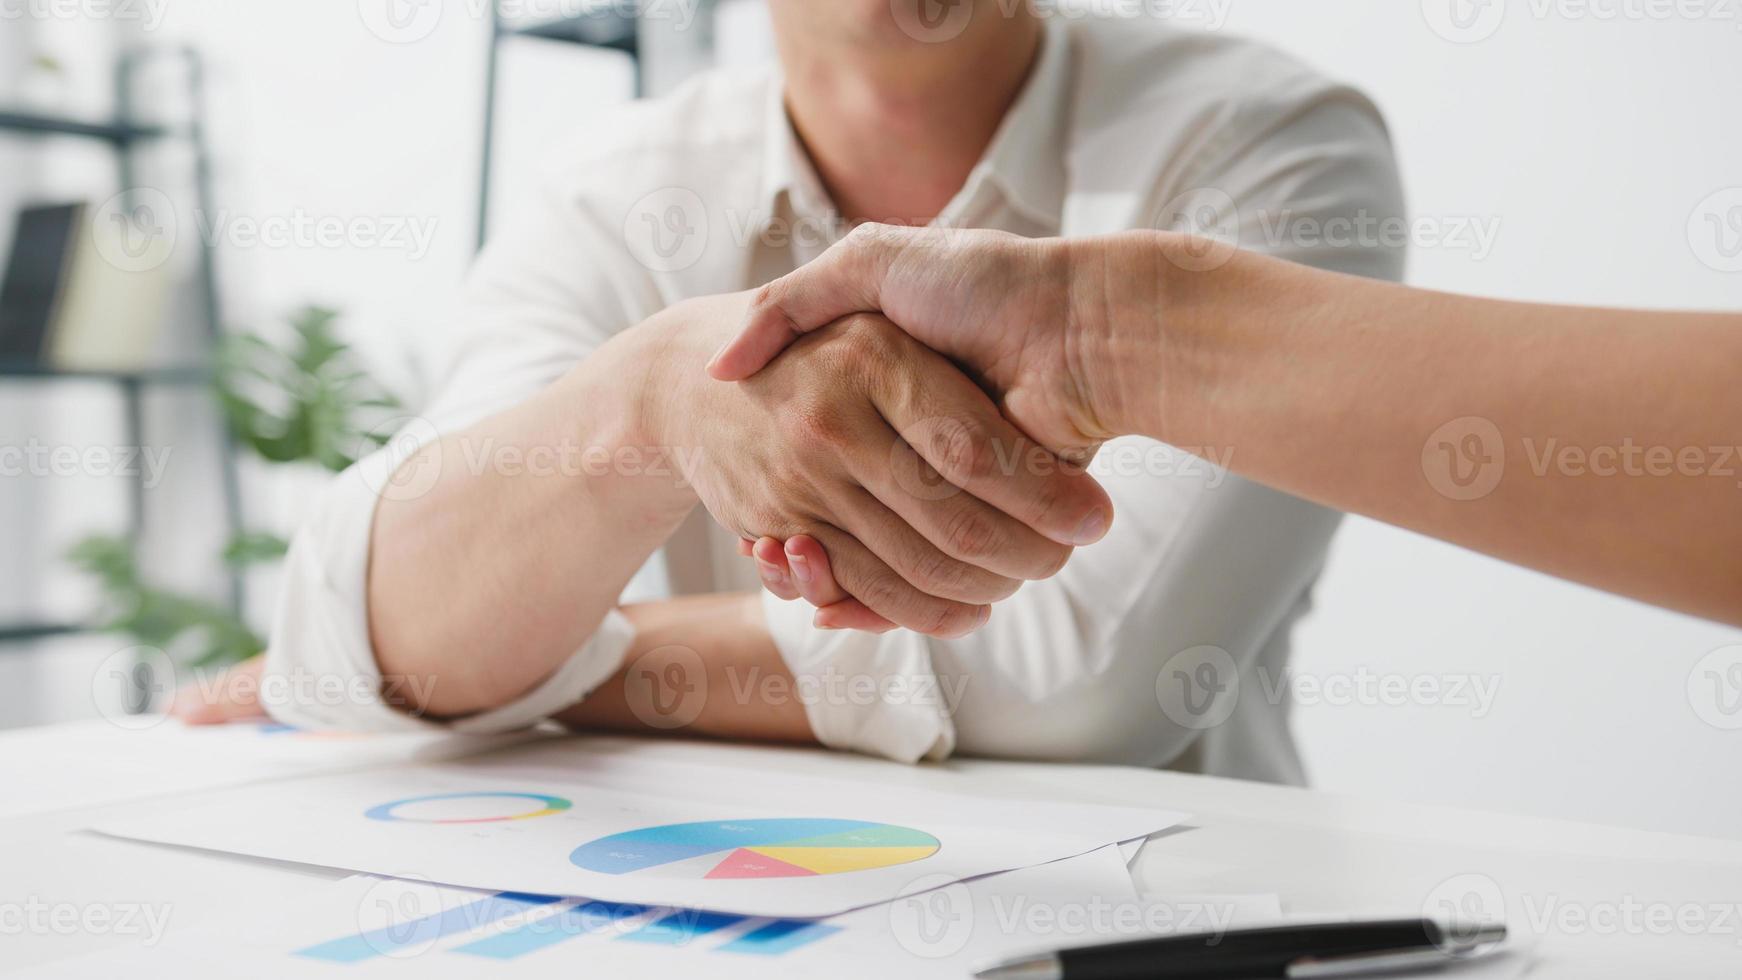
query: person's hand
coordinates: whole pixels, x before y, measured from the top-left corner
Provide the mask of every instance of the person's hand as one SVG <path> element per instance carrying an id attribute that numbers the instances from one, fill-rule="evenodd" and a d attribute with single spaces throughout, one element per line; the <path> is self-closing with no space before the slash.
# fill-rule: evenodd
<path id="1" fill-rule="evenodd" d="M 265 656 L 261 654 L 225 669 L 211 686 L 192 682 L 175 691 L 168 712 L 171 716 L 186 724 L 200 726 L 266 718 L 267 714 L 259 700 L 260 682 Z"/>
<path id="2" fill-rule="evenodd" d="M 798 338 L 855 311 L 879 311 L 916 339 L 962 364 L 995 393 L 1006 416 L 1031 437 L 1055 452 L 1085 459 L 1102 442 L 1122 432 L 1107 397 L 1116 394 L 1103 378 L 1090 376 L 1109 344 L 1101 331 L 1087 327 L 1105 320 L 1108 284 L 1092 253 L 1061 239 L 1027 239 L 1001 232 L 919 228 L 864 224 L 808 265 L 755 291 L 741 333 L 717 353 L 708 370 L 717 380 L 738 381 L 755 375 Z"/>
<path id="3" fill-rule="evenodd" d="M 1011 595 L 1022 581 L 1049 577 L 1062 567 L 1075 545 L 1098 541 L 1111 523 L 1111 501 L 1094 481 L 1029 440 L 1000 414 L 990 398 L 950 362 L 875 314 L 852 315 L 804 337 L 773 365 L 742 385 L 717 384 L 701 371 L 710 351 L 742 320 L 747 295 L 688 301 L 649 321 L 645 356 L 652 359 L 643 421 L 660 444 L 672 448 L 701 501 L 719 523 L 743 539 L 810 537 L 828 549 L 830 581 L 884 621 L 933 635 L 958 636 L 984 624 L 990 603 Z"/>

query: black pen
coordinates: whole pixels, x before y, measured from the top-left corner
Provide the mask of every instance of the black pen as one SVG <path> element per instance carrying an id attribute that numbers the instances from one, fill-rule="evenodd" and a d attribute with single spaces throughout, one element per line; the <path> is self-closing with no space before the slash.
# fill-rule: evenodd
<path id="1" fill-rule="evenodd" d="M 978 980 L 1259 980 L 1263 978 L 1329 978 L 1385 971 L 1422 969 L 1475 958 L 1494 951 L 1507 936 L 1504 924 L 1447 926 L 1425 918 L 1290 926 L 1150 938 L 1063 950 L 1005 960 L 976 972 Z"/>

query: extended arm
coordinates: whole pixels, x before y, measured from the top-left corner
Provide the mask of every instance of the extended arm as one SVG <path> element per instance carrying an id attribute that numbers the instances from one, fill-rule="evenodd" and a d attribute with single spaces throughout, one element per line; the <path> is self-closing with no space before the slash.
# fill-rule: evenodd
<path id="1" fill-rule="evenodd" d="M 1657 313 L 1511 303 L 1428 292 L 1314 270 L 1179 235 L 1145 231 L 1067 242 L 873 228 L 759 294 L 744 335 L 715 359 L 713 373 L 726 380 L 751 373 L 789 338 L 848 309 L 873 304 L 921 340 L 991 375 L 1014 422 L 1051 444 L 1089 443 L 1118 433 L 1138 433 L 1183 446 L 1217 447 L 1231 470 L 1306 499 L 1376 518 L 1577 581 L 1718 620 L 1742 623 L 1742 465 L 1734 458 L 1742 429 L 1742 389 L 1734 381 L 1742 355 L 1742 315 Z M 987 297 L 970 309 L 958 296 Z M 963 274 L 982 288 L 962 289 Z"/>

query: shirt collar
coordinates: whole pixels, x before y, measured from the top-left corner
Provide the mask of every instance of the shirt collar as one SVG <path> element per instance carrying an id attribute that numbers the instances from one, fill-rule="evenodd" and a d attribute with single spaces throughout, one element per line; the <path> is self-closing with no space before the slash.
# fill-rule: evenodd
<path id="1" fill-rule="evenodd" d="M 966 206 L 982 181 L 995 185 L 1011 206 L 1044 226 L 1056 228 L 1061 218 L 1066 187 L 1064 156 L 1066 144 L 1071 71 L 1068 33 L 1049 18 L 1045 21 L 1040 50 L 1025 86 L 1003 119 L 987 151 L 945 213 L 952 217 L 959 206 Z"/>
<path id="2" fill-rule="evenodd" d="M 1057 227 L 1062 214 L 1066 183 L 1064 158 L 1071 72 L 1068 32 L 1047 19 L 1036 62 L 1020 94 L 1005 115 L 989 147 L 957 195 L 946 208 L 942 219 L 960 218 L 959 210 L 969 206 L 982 184 L 991 183 L 1011 205 L 1044 226 Z M 757 201 L 765 223 L 778 216 L 783 194 L 799 215 L 818 217 L 835 212 L 822 183 L 796 134 L 784 105 L 784 77 L 775 73 L 766 97 L 762 175 Z"/>

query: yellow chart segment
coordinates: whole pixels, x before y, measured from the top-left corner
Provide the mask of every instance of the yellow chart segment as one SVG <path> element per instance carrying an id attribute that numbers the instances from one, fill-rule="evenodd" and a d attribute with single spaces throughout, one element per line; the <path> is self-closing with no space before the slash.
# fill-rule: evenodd
<path id="1" fill-rule="evenodd" d="M 745 849 L 757 854 L 820 874 L 832 874 L 899 865 L 923 859 L 937 852 L 938 846 L 879 847 L 752 847 Z"/>

